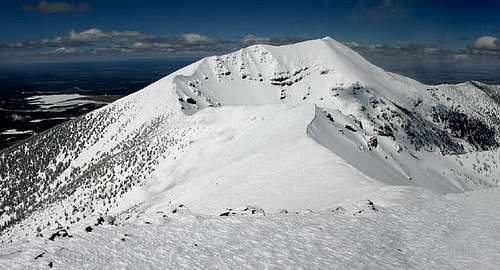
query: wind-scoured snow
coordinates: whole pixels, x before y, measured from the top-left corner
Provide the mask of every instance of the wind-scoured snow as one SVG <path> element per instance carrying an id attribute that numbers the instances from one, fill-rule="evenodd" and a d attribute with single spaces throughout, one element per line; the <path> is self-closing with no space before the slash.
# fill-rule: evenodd
<path id="1" fill-rule="evenodd" d="M 427 86 L 408 78 L 382 70 L 331 37 L 283 46 L 255 45 L 227 55 L 208 57 L 179 70 L 133 94 L 33 137 L 23 143 L 0 152 L 0 240 L 4 243 L 14 241 L 5 249 L 28 250 L 45 241 L 34 236 L 49 235 L 57 228 L 77 229 L 101 216 L 112 216 L 122 221 L 131 213 L 139 213 L 145 219 L 182 204 L 189 207 L 188 223 L 157 224 L 150 233 L 140 220 L 119 223 L 145 239 L 124 248 L 140 257 L 151 251 L 146 246 L 148 242 L 169 241 L 173 248 L 150 256 L 168 256 L 185 242 L 173 238 L 175 233 L 186 234 L 182 226 L 194 227 L 199 217 L 210 221 L 214 231 L 238 235 L 232 222 L 248 223 L 249 253 L 258 254 L 257 243 L 266 243 L 260 235 L 279 235 L 299 224 L 311 225 L 304 232 L 312 249 L 304 251 L 303 257 L 292 257 L 303 238 L 288 236 L 292 249 L 283 255 L 275 253 L 282 247 L 278 238 L 260 247 L 269 259 L 276 255 L 286 257 L 283 264 L 298 263 L 312 267 L 335 265 L 355 268 L 374 265 L 383 268 L 428 268 L 434 261 L 445 268 L 473 264 L 475 259 L 465 260 L 465 241 L 481 236 L 479 230 L 465 228 L 488 220 L 487 205 L 478 204 L 480 214 L 468 209 L 468 202 L 445 194 L 497 187 L 500 179 L 500 87 L 473 82 L 456 85 Z M 101 227 L 92 234 L 78 234 L 63 244 L 86 247 L 80 251 L 92 257 L 91 245 L 99 245 L 112 254 L 122 247 L 110 240 L 116 227 Z M 196 258 L 193 250 L 186 250 L 188 257 L 171 257 L 172 266 L 235 266 L 234 258 L 248 253 L 236 248 L 218 263 L 207 264 L 213 252 L 221 252 L 217 246 Z M 370 199 L 386 210 L 369 212 L 372 219 L 362 219 L 352 210 L 339 219 L 329 216 L 331 207 Z M 223 219 L 215 217 L 221 214 L 233 215 L 234 209 L 242 209 L 249 205 L 264 209 L 267 217 Z M 320 228 L 327 228 L 329 239 L 352 237 L 357 240 L 327 243 L 316 234 Z M 68 255 L 53 263 L 71 267 L 70 259 L 82 262 L 82 257 Z M 313 215 L 277 215 L 283 209 L 301 212 L 312 208 Z M 385 249 L 398 243 L 413 252 L 405 255 L 396 249 Z M 249 257 L 247 267 L 263 267 L 256 257 Z M 244 241 L 220 238 L 220 246 Z M 334 253 L 326 259 L 323 252 L 315 253 L 321 246 Z M 209 237 L 213 231 L 204 226 L 199 237 Z M 433 253 L 427 247 L 443 242 L 443 247 Z M 83 236 L 107 238 L 102 244 L 91 237 L 87 243 Z M 382 248 L 382 256 L 369 255 L 378 247 Z M 153 261 L 144 267 L 157 268 L 161 261 Z M 429 239 L 418 233 L 428 226 Z M 474 245 L 493 245 L 481 238 Z M 10 255 L 9 263 L 26 258 Z M 156 229 L 165 237 L 153 240 Z M 494 240 L 499 239 L 492 230 L 487 236 Z M 491 258 L 479 266 L 488 269 Z M 456 238 L 461 230 L 467 239 Z M 337 258 L 335 252 L 349 252 Z M 451 255 L 449 260 L 435 254 Z M 342 235 L 335 224 L 345 229 Z"/>
<path id="2" fill-rule="evenodd" d="M 87 230 L 80 228 L 68 231 L 68 235 L 49 240 L 40 237 L 29 242 L 22 242 L 0 248 L 0 265 L 8 265 L 9 269 L 46 268 L 51 264 L 54 269 L 115 269 L 119 268 L 150 269 L 237 269 L 289 268 L 322 269 L 328 268 L 351 269 L 496 269 L 500 261 L 500 234 L 498 230 L 500 205 L 498 189 L 446 196 L 438 195 L 417 188 L 401 187 L 385 187 L 374 193 L 366 193 L 363 200 L 356 201 L 350 200 L 320 211 L 284 212 L 279 213 L 217 217 L 191 214 L 187 209 L 176 212 L 166 208 L 151 215 L 139 215 L 125 223 L 117 225 L 98 225 L 90 224 Z"/>

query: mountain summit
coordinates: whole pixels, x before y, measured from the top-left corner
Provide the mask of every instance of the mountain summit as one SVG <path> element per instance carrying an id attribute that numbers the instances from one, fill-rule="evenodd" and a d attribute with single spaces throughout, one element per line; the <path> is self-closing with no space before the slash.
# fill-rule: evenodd
<path id="1" fill-rule="evenodd" d="M 284 46 L 254 45 L 226 55 L 205 58 L 181 69 L 137 92 L 102 108 L 53 128 L 22 143 L 0 152 L 0 234 L 3 241 L 30 237 L 58 227 L 74 227 L 98 216 L 130 217 L 132 213 L 151 214 L 183 204 L 197 214 L 219 215 L 231 209 L 253 205 L 266 211 L 324 209 L 344 201 L 360 199 L 392 186 L 414 186 L 427 189 L 434 193 L 455 193 L 487 187 L 496 187 L 500 178 L 500 87 L 471 82 L 455 85 L 425 85 L 406 77 L 384 71 L 331 37 Z M 404 193 L 393 197 L 399 200 Z"/>

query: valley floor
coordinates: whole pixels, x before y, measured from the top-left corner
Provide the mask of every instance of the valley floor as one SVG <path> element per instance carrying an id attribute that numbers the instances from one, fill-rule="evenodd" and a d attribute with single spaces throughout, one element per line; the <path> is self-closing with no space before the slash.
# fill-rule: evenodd
<path id="1" fill-rule="evenodd" d="M 0 250 L 0 269 L 32 269 L 36 268 L 71 269 L 206 269 L 293 268 L 312 269 L 496 269 L 500 262 L 500 189 L 480 190 L 461 194 L 437 195 L 418 188 L 408 187 L 388 187 L 367 196 L 366 200 L 347 201 L 330 209 L 304 211 L 300 212 L 262 213 L 257 209 L 254 214 L 245 215 L 248 211 L 233 211 L 227 216 L 204 216 L 190 213 L 185 206 L 149 214 L 140 214 L 114 225 L 89 225 L 93 230 L 87 233 L 83 227 L 68 232 L 72 237 L 58 237 L 51 241 L 47 236 L 1 245 Z"/>

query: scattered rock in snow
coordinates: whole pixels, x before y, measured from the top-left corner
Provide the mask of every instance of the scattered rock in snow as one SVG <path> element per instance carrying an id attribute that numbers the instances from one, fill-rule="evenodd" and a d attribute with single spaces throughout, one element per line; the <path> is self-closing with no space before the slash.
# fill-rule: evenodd
<path id="1" fill-rule="evenodd" d="M 60 229 L 58 230 L 49 237 L 49 240 L 53 241 L 56 239 L 54 238 L 63 237 L 73 237 L 70 235 L 69 234 L 66 229 Z"/>
<path id="2" fill-rule="evenodd" d="M 379 211 L 380 210 L 376 208 L 374 204 L 371 200 L 368 200 L 368 204 L 371 210 L 375 211 Z"/>
<path id="3" fill-rule="evenodd" d="M 331 114 L 325 111 L 327 119 L 332 122 L 335 122 Z"/>
<path id="4" fill-rule="evenodd" d="M 377 148 L 378 144 L 378 140 L 376 136 L 372 136 L 368 139 L 367 143 L 370 148 L 371 151 L 371 148 Z"/>
<path id="5" fill-rule="evenodd" d="M 189 214 L 190 212 L 188 208 L 183 204 L 179 204 L 175 206 L 170 212 L 174 214 Z"/>
<path id="6" fill-rule="evenodd" d="M 97 226 L 102 225 L 103 224 L 105 220 L 104 221 L 104 217 L 100 216 L 101 217 L 97 218 L 97 223 L 94 225 Z"/>
<path id="7" fill-rule="evenodd" d="M 345 128 L 353 132 L 357 132 L 357 130 L 353 127 L 347 124 L 346 123 Z"/>
<path id="8" fill-rule="evenodd" d="M 195 100 L 192 98 L 187 98 L 186 101 L 187 103 L 192 104 L 196 104 L 197 103 L 196 100 Z"/>
<path id="9" fill-rule="evenodd" d="M 42 252 L 42 253 L 38 255 L 33 259 L 36 260 L 40 258 L 42 258 L 45 253 L 46 252 Z"/>
<path id="10" fill-rule="evenodd" d="M 262 209 L 258 207 L 252 206 L 248 206 L 241 210 L 239 210 L 228 208 L 226 212 L 221 213 L 219 216 L 233 216 L 238 215 L 242 216 L 249 215 L 256 215 L 265 216 L 265 211 Z"/>

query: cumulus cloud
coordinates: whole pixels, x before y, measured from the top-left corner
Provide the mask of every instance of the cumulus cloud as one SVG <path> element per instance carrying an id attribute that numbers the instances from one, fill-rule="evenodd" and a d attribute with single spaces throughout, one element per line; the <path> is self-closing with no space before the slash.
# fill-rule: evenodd
<path id="1" fill-rule="evenodd" d="M 21 52 L 29 52 L 35 55 L 53 55 L 68 56 L 73 55 L 77 56 L 115 54 L 162 54 L 168 56 L 201 56 L 227 52 L 237 47 L 236 42 L 223 41 L 216 38 L 196 33 L 188 33 L 180 35 L 159 36 L 138 31 L 107 31 L 95 28 L 91 28 L 83 31 L 76 31 L 72 30 L 66 35 L 48 39 L 20 42 L 6 42 L 0 43 L 0 52 L 8 53 Z"/>
<path id="2" fill-rule="evenodd" d="M 87 4 L 83 3 L 56 2 L 48 1 L 40 1 L 35 4 L 27 4 L 23 5 L 23 10 L 31 12 L 37 12 L 49 14 L 52 13 L 59 13 L 80 12 L 86 12 L 89 10 L 89 6 Z"/>
<path id="3" fill-rule="evenodd" d="M 484 51 L 499 51 L 500 53 L 500 42 L 496 37 L 488 36 L 483 36 L 479 38 L 478 38 L 473 45 L 473 49 L 475 50 Z"/>
<path id="4" fill-rule="evenodd" d="M 210 37 L 198 34 L 199 33 L 189 33 L 187 34 L 183 34 L 182 36 L 185 42 L 189 44 L 213 44 L 218 42 L 217 39 Z"/>
<path id="5" fill-rule="evenodd" d="M 199 33 L 188 33 L 177 35 L 167 35 L 163 36 L 145 33 L 140 31 L 107 31 L 96 27 L 81 31 L 72 30 L 65 35 L 52 38 L 20 42 L 0 42 L 0 54 L 13 58 L 21 55 L 42 56 L 76 56 L 80 57 L 93 56 L 118 55 L 176 57 L 199 57 L 226 53 L 244 47 L 256 44 L 285 45 L 306 40 L 302 37 L 266 37 L 250 34 L 234 40 L 224 40 Z M 392 46 L 385 44 L 363 44 L 353 41 L 343 43 L 371 60 L 378 59 L 384 61 L 397 58 L 412 61 L 467 61 L 482 58 L 500 57 L 499 41 L 493 37 L 481 37 L 469 48 L 461 50 L 444 49 L 432 44 L 419 44 L 415 43 L 397 46 Z"/>

